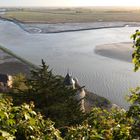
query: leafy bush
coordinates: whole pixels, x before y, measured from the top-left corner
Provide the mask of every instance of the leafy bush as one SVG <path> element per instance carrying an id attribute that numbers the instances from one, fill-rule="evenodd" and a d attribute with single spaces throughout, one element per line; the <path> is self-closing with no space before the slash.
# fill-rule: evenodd
<path id="1" fill-rule="evenodd" d="M 111 111 L 103 110 L 100 108 L 93 108 L 92 110 L 85 121 L 80 125 L 76 127 L 71 127 L 69 130 L 68 134 L 65 139 L 68 140 L 70 139 L 75 140 L 81 140 L 85 139 L 90 140 L 131 140 L 132 138 L 131 133 L 130 135 L 131 129 L 131 125 L 134 119 L 126 117 L 126 112 L 123 110 L 112 109 Z"/>
<path id="2" fill-rule="evenodd" d="M 24 104 L 20 106 L 13 106 L 13 105 L 10 99 L 6 98 L 7 99 L 0 99 L 0 139 L 3 140 L 14 140 L 15 138 L 18 140 L 41 140 L 45 139 L 52 140 L 59 140 L 63 139 L 60 136 L 60 131 L 54 128 L 54 123 L 48 119 L 46 120 L 44 120 L 42 115 L 40 113 L 36 113 L 33 109 L 34 108 L 34 104 L 32 102 L 29 104 Z"/>
<path id="3" fill-rule="evenodd" d="M 127 115 L 128 117 L 132 117 L 134 119 L 134 123 L 132 125 L 132 129 L 131 133 L 134 138 L 138 138 L 139 137 L 140 139 L 140 87 L 135 88 L 137 89 L 133 89 L 131 90 L 131 94 L 128 99 L 128 100 L 131 104 L 131 105 L 127 113 Z"/>

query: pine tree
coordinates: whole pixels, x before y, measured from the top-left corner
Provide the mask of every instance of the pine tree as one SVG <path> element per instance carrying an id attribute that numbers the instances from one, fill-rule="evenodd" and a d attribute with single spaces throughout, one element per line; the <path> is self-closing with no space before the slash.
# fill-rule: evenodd
<path id="1" fill-rule="evenodd" d="M 20 104 L 24 102 L 28 102 L 33 101 L 35 104 L 37 112 L 38 111 L 39 111 L 44 114 L 47 118 L 51 118 L 52 121 L 56 122 L 56 126 L 60 127 L 73 125 L 81 122 L 83 115 L 82 111 L 80 110 L 80 106 L 78 101 L 74 99 L 74 97 L 77 91 L 72 89 L 73 88 L 67 88 L 64 84 L 64 78 L 58 75 L 54 75 L 50 69 L 49 71 L 49 65 L 48 67 L 42 59 L 42 65 L 38 68 L 31 71 L 31 73 L 30 78 L 27 79 L 25 83 L 26 83 L 26 90 L 21 91 L 21 90 L 14 94 L 15 93 L 10 94 L 15 98 L 15 102 L 16 104 Z M 20 100 L 18 99 L 16 98 L 20 98 Z"/>

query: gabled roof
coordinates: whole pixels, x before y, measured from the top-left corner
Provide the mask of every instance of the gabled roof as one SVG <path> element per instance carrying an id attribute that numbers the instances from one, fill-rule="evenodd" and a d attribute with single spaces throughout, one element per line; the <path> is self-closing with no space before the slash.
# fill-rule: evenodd
<path id="1" fill-rule="evenodd" d="M 64 79 L 64 84 L 68 86 L 72 85 L 72 78 L 69 74 L 68 72 L 66 76 Z"/>

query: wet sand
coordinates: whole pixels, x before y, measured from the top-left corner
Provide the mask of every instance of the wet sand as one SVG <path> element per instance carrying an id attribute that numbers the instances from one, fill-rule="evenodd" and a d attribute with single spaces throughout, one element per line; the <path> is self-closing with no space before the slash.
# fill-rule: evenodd
<path id="1" fill-rule="evenodd" d="M 32 24 L 28 23 L 24 24 L 18 21 L 13 20 L 13 22 L 14 22 L 18 23 L 21 28 L 22 28 L 26 31 L 30 33 L 53 33 L 70 32 L 80 31 L 89 30 L 97 29 L 112 28 L 116 28 L 128 26 L 132 27 L 133 26 L 140 26 L 140 23 L 136 22 L 97 22 L 81 23 L 65 23 L 49 24 L 44 24 L 30 23 Z"/>
<path id="2" fill-rule="evenodd" d="M 73 32 L 82 31 L 98 29 L 112 28 L 129 27 L 139 27 L 140 25 L 140 23 L 138 22 L 120 22 L 122 21 L 114 22 L 94 22 L 74 23 L 56 23 L 58 24 L 50 23 L 51 24 L 45 23 L 41 23 L 37 22 L 35 23 L 25 22 L 15 19 L 11 19 L 5 18 L 0 16 L 0 20 L 5 21 L 13 22 L 13 23 L 17 25 L 23 30 L 31 34 L 48 34 L 68 32 Z"/>
<path id="3" fill-rule="evenodd" d="M 124 42 L 122 43 L 118 43 L 108 44 L 96 46 L 95 51 L 96 54 L 111 58 L 120 60 L 128 62 L 132 62 L 132 56 L 131 58 L 133 50 L 132 45 L 133 44 L 128 42 Z"/>

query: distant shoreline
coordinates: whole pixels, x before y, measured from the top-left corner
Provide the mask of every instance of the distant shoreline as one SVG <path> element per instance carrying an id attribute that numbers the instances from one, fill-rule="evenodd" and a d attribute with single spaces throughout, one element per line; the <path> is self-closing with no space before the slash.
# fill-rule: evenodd
<path id="1" fill-rule="evenodd" d="M 37 33 L 48 34 L 59 33 L 70 32 L 74 32 L 90 30 L 104 29 L 109 28 L 115 28 L 132 27 L 139 27 L 140 25 L 140 23 L 138 22 L 106 22 L 93 22 L 85 23 L 87 22 L 79 23 L 57 23 L 53 24 L 45 22 L 24 22 L 16 19 L 12 19 L 4 18 L 0 16 L 0 20 L 12 22 L 19 26 L 20 28 L 29 33 Z"/>

